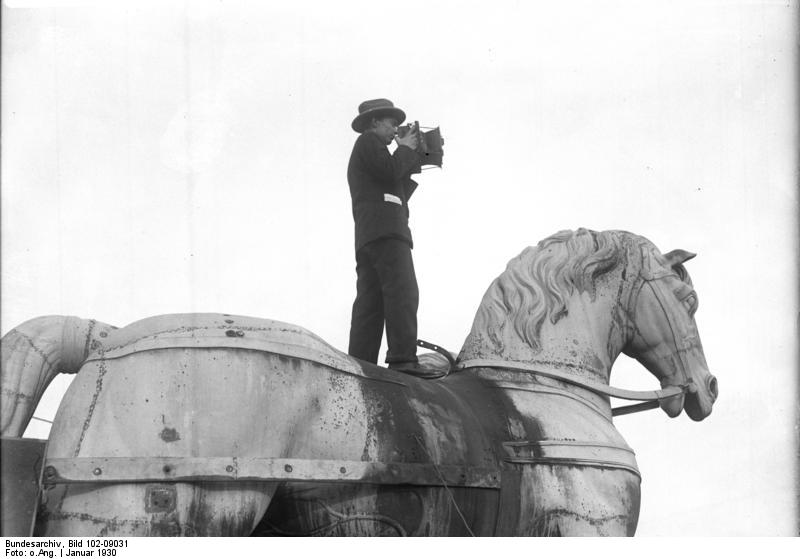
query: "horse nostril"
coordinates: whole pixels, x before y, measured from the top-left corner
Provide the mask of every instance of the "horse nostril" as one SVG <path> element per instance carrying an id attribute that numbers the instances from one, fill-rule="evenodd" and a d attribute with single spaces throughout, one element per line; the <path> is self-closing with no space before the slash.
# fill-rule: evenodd
<path id="1" fill-rule="evenodd" d="M 715 378 L 712 374 L 707 381 L 708 390 L 714 400 L 716 400 L 718 396 L 718 385 L 716 377 Z"/>

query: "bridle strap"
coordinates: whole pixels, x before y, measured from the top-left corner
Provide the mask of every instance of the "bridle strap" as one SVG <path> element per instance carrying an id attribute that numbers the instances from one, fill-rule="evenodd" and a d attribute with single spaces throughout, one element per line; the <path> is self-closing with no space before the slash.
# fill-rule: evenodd
<path id="1" fill-rule="evenodd" d="M 687 390 L 687 386 L 670 386 L 664 389 L 649 391 L 637 391 L 618 388 L 582 379 L 576 376 L 551 369 L 547 369 L 539 365 L 535 366 L 524 362 L 482 359 L 471 359 L 460 362 L 455 369 L 461 371 L 476 368 L 485 368 L 502 369 L 529 373 L 565 382 L 588 390 L 597 394 L 627 400 L 647 402 L 656 402 L 683 394 Z"/>
<path id="2" fill-rule="evenodd" d="M 689 374 L 689 368 L 686 362 L 686 348 L 683 341 L 679 340 L 673 324 L 672 317 L 668 311 L 662 286 L 659 284 L 660 277 L 656 277 L 648 280 L 644 280 L 642 287 L 646 286 L 649 287 L 658 302 L 667 321 L 678 358 L 679 367 L 679 371 L 681 378 L 681 385 L 687 386 L 693 383 Z"/>
<path id="3" fill-rule="evenodd" d="M 635 299 L 629 302 L 628 308 L 634 313 L 633 320 L 635 322 L 636 301 L 641 294 L 642 290 L 645 286 L 649 287 L 659 304 L 670 328 L 674 345 L 677 351 L 681 380 L 680 386 L 689 391 L 694 391 L 695 389 L 686 359 L 684 343 L 678 339 L 673 323 L 672 317 L 668 310 L 668 306 L 661 282 L 666 277 L 679 274 L 672 268 L 668 267 L 654 271 L 654 255 L 642 245 L 641 249 L 642 261 L 642 268 L 637 279 L 641 282 L 635 290 Z"/>

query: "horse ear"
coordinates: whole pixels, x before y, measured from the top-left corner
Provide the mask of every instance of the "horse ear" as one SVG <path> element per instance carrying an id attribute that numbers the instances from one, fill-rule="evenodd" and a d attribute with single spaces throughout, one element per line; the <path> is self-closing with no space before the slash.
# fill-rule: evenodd
<path id="1" fill-rule="evenodd" d="M 683 263 L 695 257 L 696 254 L 681 249 L 677 249 L 662 255 L 667 261 L 670 267 L 674 267 Z"/>

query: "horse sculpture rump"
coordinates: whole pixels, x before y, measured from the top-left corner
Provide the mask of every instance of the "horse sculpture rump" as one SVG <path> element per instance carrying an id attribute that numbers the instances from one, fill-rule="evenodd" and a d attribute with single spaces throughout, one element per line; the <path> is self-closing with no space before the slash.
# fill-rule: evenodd
<path id="1" fill-rule="evenodd" d="M 612 363 L 622 351 L 640 360 L 665 387 L 681 386 L 672 398 L 662 398 L 661 407 L 672 417 L 684 410 L 697 421 L 709 414 L 717 394 L 716 380 L 708 372 L 694 321 L 696 295 L 681 263 L 691 255 L 680 250 L 662 256 L 650 242 L 629 232 L 562 232 L 523 252 L 488 289 L 458 360 L 459 370 L 438 381 L 422 380 L 352 359 L 304 329 L 278 322 L 224 315 L 174 315 L 145 319 L 120 330 L 77 319 L 59 322 L 67 337 L 35 335 L 21 327 L 3 338 L 3 404 L 14 402 L 13 412 L 3 418 L 3 434 L 19 435 L 60 358 L 81 369 L 61 403 L 49 439 L 43 508 L 38 529 L 41 535 L 392 535 L 633 535 L 638 517 L 640 476 L 633 453 L 614 427 L 608 396 L 592 387 L 607 385 Z"/>

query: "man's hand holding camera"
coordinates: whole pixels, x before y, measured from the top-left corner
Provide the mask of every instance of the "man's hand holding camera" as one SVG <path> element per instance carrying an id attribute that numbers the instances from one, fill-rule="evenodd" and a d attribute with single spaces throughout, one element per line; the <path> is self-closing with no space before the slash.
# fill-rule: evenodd
<path id="1" fill-rule="evenodd" d="M 419 144 L 419 132 L 417 128 L 410 127 L 405 130 L 401 129 L 395 139 L 398 145 L 398 146 L 402 145 L 416 151 Z"/>

